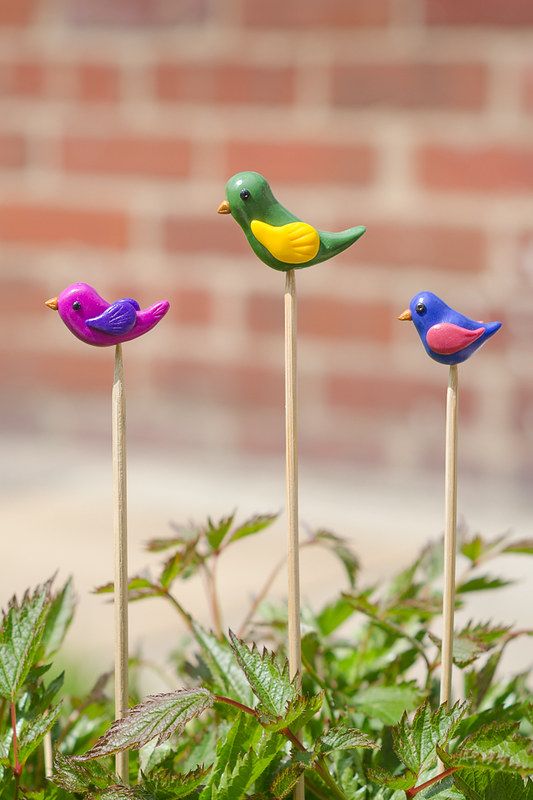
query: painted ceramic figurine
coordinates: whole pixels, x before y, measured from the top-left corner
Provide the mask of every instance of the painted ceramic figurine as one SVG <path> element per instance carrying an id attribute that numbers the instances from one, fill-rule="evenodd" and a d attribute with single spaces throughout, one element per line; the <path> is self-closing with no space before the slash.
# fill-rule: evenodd
<path id="1" fill-rule="evenodd" d="M 85 343 L 99 347 L 115 345 L 137 338 L 154 328 L 171 307 L 168 301 L 161 301 L 150 307 L 141 310 L 138 302 L 130 298 L 120 299 L 111 304 L 104 300 L 92 287 L 85 283 L 74 283 L 66 288 L 59 296 L 45 302 L 48 307 L 59 312 L 60 317 L 73 334 Z"/>
<path id="2" fill-rule="evenodd" d="M 217 209 L 219 214 L 231 214 L 242 228 L 255 254 L 265 263 L 274 269 L 281 271 L 308 267 L 329 259 L 345 250 L 364 234 L 366 228 L 362 226 L 355 227 L 339 232 L 329 232 L 319 231 L 309 224 L 301 220 L 281 205 L 273 195 L 269 185 L 265 178 L 256 172 L 240 172 L 230 178 L 226 185 L 226 198 Z"/>
<path id="3" fill-rule="evenodd" d="M 468 318 L 453 309 L 432 292 L 421 292 L 412 298 L 409 309 L 403 312 L 398 319 L 413 321 L 427 353 L 432 359 L 447 365 L 455 365 L 465 361 L 501 328 L 501 322 L 486 323 Z"/>

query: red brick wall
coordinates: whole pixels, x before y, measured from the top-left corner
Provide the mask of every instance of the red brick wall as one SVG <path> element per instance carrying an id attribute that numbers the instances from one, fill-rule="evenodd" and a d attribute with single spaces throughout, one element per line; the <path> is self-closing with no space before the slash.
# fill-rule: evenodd
<path id="1" fill-rule="evenodd" d="M 126 348 L 132 436 L 171 445 L 279 454 L 282 443 L 282 276 L 254 259 L 236 223 L 215 213 L 227 177 L 241 168 L 263 171 L 283 203 L 317 226 L 329 229 L 366 223 L 367 236 L 333 262 L 299 272 L 301 442 L 304 457 L 342 459 L 354 463 L 426 468 L 441 464 L 445 368 L 427 360 L 413 329 L 394 320 L 415 292 L 429 287 L 472 316 L 503 319 L 506 329 L 462 370 L 462 459 L 465 469 L 526 475 L 533 467 L 533 4 L 517 0 L 145 0 L 2 0 L 0 7 L 0 176 L 2 429 L 104 437 L 112 354 L 80 345 L 41 303 L 73 280 L 88 280 L 111 299 L 127 293 L 145 304 L 168 296 L 173 310 L 156 333 Z"/>

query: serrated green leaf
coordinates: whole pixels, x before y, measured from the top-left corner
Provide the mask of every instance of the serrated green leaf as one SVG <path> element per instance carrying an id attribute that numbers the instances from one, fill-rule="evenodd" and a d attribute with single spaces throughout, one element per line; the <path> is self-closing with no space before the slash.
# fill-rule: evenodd
<path id="1" fill-rule="evenodd" d="M 223 774 L 226 769 L 233 769 L 237 761 L 240 752 L 249 744 L 250 738 L 250 731 L 253 721 L 243 713 L 239 712 L 224 738 L 219 739 L 216 749 L 216 756 L 214 765 L 211 774 L 203 791 L 200 796 L 200 800 L 210 800 L 213 794 L 212 787 L 219 785 Z"/>
<path id="2" fill-rule="evenodd" d="M 357 710 L 369 717 L 377 719 L 387 725 L 397 724 L 405 712 L 414 710 L 422 700 L 423 696 L 417 686 L 411 683 L 405 683 L 394 686 L 372 686 L 358 691 L 352 699 Z"/>
<path id="3" fill-rule="evenodd" d="M 198 688 L 148 696 L 143 702 L 130 709 L 122 719 L 116 720 L 108 730 L 86 754 L 74 758 L 79 761 L 85 761 L 129 749 L 138 749 L 156 737 L 158 744 L 165 741 L 173 734 L 180 734 L 187 723 L 212 706 L 214 699 L 212 694 L 205 689 Z"/>
<path id="4" fill-rule="evenodd" d="M 232 526 L 236 512 L 233 513 L 214 522 L 210 517 L 208 520 L 207 525 L 203 532 L 208 542 L 210 547 L 213 551 L 217 551 Z"/>
<path id="5" fill-rule="evenodd" d="M 155 597 L 159 595 L 157 589 L 149 578 L 140 575 L 130 577 L 128 581 L 128 600 L 140 599 L 142 597 Z M 114 593 L 114 582 L 108 582 L 108 583 L 95 587 L 92 591 L 93 594 L 110 594 Z"/>
<path id="6" fill-rule="evenodd" d="M 271 795 L 274 800 L 282 800 L 289 795 L 296 785 L 305 770 L 305 766 L 298 762 L 293 762 L 278 773 L 275 778 L 270 787 L 270 791 Z"/>
<path id="7" fill-rule="evenodd" d="M 480 575 L 457 585 L 456 590 L 459 595 L 471 592 L 493 590 L 505 587 L 514 584 L 513 580 L 506 579 L 495 576 L 487 575 Z"/>
<path id="8" fill-rule="evenodd" d="M 291 728 L 296 731 L 305 726 L 309 720 L 316 715 L 322 706 L 323 698 L 323 692 L 313 696 L 298 696 L 289 702 L 284 714 L 273 721 L 270 716 L 266 719 L 261 721 L 264 728 L 270 731 L 280 731 L 286 728 Z M 258 710 L 261 715 L 261 706 Z"/>
<path id="9" fill-rule="evenodd" d="M 43 635 L 47 616 L 50 606 L 50 592 L 52 580 L 36 587 L 32 595 L 27 591 L 20 602 L 14 596 L 10 602 L 0 632 L 0 695 L 10 700 L 14 700 L 37 658 Z"/>
<path id="10" fill-rule="evenodd" d="M 400 722 L 393 730 L 393 747 L 399 759 L 409 771 L 417 775 L 427 769 L 436 758 L 436 749 L 437 743 L 444 747 L 456 730 L 467 709 L 466 704 L 457 703 L 449 710 L 445 704 L 433 712 L 428 701 L 417 710 L 411 722 L 405 713 Z"/>
<path id="11" fill-rule="evenodd" d="M 453 658 L 456 665 L 462 668 L 469 666 L 480 656 L 488 652 L 508 634 L 510 629 L 508 626 L 492 626 L 488 623 L 475 624 L 470 621 L 466 627 L 454 634 L 453 649 Z M 440 649 L 442 642 L 436 636 L 430 634 L 430 637 Z"/>
<path id="12" fill-rule="evenodd" d="M 338 750 L 348 750 L 358 748 L 363 748 L 374 749 L 378 747 L 377 743 L 364 733 L 357 729 L 341 725 L 331 727 L 327 732 L 320 737 L 315 745 L 316 752 L 326 753 Z"/>
<path id="13" fill-rule="evenodd" d="M 231 644 L 238 661 L 254 693 L 261 703 L 264 710 L 275 718 L 283 716 L 288 703 L 296 697 L 296 689 L 289 676 L 287 661 L 282 667 L 278 664 L 274 654 L 264 649 L 261 655 L 254 644 L 250 648 L 230 631 Z"/>
<path id="14" fill-rule="evenodd" d="M 46 618 L 41 647 L 43 652 L 40 655 L 40 660 L 52 658 L 60 648 L 72 621 L 76 603 L 72 578 L 69 578 L 61 590 L 52 597 L 49 609 Z"/>
<path id="15" fill-rule="evenodd" d="M 262 531 L 271 525 L 278 518 L 279 514 L 264 514 L 260 515 L 256 515 L 250 518 L 233 530 L 228 540 L 228 544 Z"/>
<path id="16" fill-rule="evenodd" d="M 114 775 L 97 762 L 82 764 L 72 758 L 56 752 L 54 760 L 53 774 L 51 779 L 54 784 L 70 792 L 86 792 L 105 788 L 114 782 Z"/>
<path id="17" fill-rule="evenodd" d="M 220 640 L 211 633 L 206 632 L 198 623 L 194 622 L 193 627 L 194 635 L 202 650 L 202 656 L 212 676 L 215 683 L 219 686 L 221 691 L 245 704 L 250 705 L 253 699 L 253 694 L 244 674 L 229 643 L 225 638 Z"/>
<path id="18" fill-rule="evenodd" d="M 467 800 L 505 800 L 533 800 L 533 783 L 530 779 L 525 782 L 520 776 L 509 773 L 496 772 L 479 769 L 462 769 L 454 773 L 454 784 L 464 795 Z"/>
<path id="19" fill-rule="evenodd" d="M 504 771 L 509 771 L 525 776 L 533 774 L 533 747 L 531 741 L 522 736 L 518 735 L 518 722 L 509 721 L 486 725 L 475 732 L 463 742 L 460 748 L 450 755 L 441 756 L 442 761 L 450 766 L 476 767 Z"/>
<path id="20" fill-rule="evenodd" d="M 193 771 L 184 774 L 159 770 L 148 776 L 143 775 L 143 782 L 135 788 L 135 797 L 141 800 L 177 800 L 189 796 L 205 783 L 206 779 L 210 772 L 210 768 L 205 769 L 201 767 Z"/>
<path id="21" fill-rule="evenodd" d="M 339 627 L 354 614 L 355 609 L 352 603 L 344 597 L 341 597 L 336 600 L 326 605 L 316 617 L 316 621 L 321 634 L 327 636 L 334 632 Z"/>
<path id="22" fill-rule="evenodd" d="M 61 711 L 61 702 L 45 713 L 37 716 L 29 720 L 23 720 L 20 730 L 19 739 L 19 759 L 22 764 L 26 762 L 28 758 L 35 749 L 42 741 L 45 735 L 52 727 L 58 718 Z"/>
<path id="23" fill-rule="evenodd" d="M 379 767 L 375 767 L 367 769 L 367 774 L 371 781 L 391 789 L 392 790 L 407 790 L 415 786 L 417 776 L 409 771 L 403 775 L 394 775 Z"/>

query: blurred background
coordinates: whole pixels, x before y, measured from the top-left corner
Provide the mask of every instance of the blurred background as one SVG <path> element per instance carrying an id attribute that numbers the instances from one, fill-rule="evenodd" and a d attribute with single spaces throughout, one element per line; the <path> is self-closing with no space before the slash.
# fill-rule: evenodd
<path id="1" fill-rule="evenodd" d="M 145 0 L 2 0 L 0 4 L 0 128 L 1 482 L 3 549 L 1 599 L 59 568 L 75 575 L 81 602 L 75 644 L 81 653 L 93 634 L 102 657 L 112 634 L 112 614 L 88 589 L 111 578 L 110 392 L 113 352 L 81 345 L 42 303 L 75 280 L 88 281 L 110 300 L 131 295 L 143 305 L 168 297 L 172 311 L 155 332 L 124 349 L 128 392 L 131 571 L 147 562 L 140 548 L 145 538 L 166 533 L 169 519 L 283 509 L 283 277 L 256 260 L 234 220 L 215 214 L 229 176 L 245 168 L 264 172 L 280 202 L 319 228 L 332 230 L 365 223 L 367 235 L 334 261 L 298 272 L 301 510 L 304 527 L 331 526 L 352 539 L 372 579 L 388 574 L 441 529 L 445 368 L 428 359 L 412 326 L 395 321 L 414 293 L 429 288 L 472 317 L 503 320 L 505 328 L 461 371 L 460 509 L 468 524 L 492 536 L 510 527 L 523 537 L 531 529 L 533 464 L 533 191 L 533 4 L 522 0 Z M 223 577 L 229 620 L 253 590 L 268 558 L 285 546 L 282 520 L 276 532 L 242 547 Z M 168 617 L 154 610 L 132 610 L 133 639 L 155 649 L 168 645 Z M 302 566 L 308 602 L 327 597 L 338 569 L 307 553 Z M 498 596 L 498 610 L 507 621 L 524 617 L 531 586 L 523 581 Z M 191 583 L 189 600 L 203 613 L 202 587 Z M 515 577 L 526 578 L 521 560 Z"/>

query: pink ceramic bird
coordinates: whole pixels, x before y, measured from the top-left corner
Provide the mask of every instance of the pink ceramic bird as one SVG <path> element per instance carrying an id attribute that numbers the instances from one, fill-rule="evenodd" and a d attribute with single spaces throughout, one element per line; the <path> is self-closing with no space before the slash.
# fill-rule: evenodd
<path id="1" fill-rule="evenodd" d="M 74 335 L 85 343 L 99 347 L 115 345 L 137 338 L 151 330 L 166 314 L 170 306 L 169 301 L 163 300 L 148 308 L 141 310 L 138 302 L 130 298 L 121 299 L 111 304 L 106 301 L 89 285 L 81 282 L 68 286 L 59 296 L 46 301 L 48 307 L 59 312 L 61 319 Z"/>

